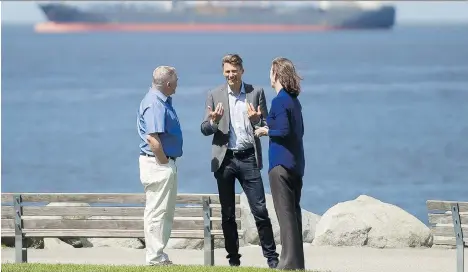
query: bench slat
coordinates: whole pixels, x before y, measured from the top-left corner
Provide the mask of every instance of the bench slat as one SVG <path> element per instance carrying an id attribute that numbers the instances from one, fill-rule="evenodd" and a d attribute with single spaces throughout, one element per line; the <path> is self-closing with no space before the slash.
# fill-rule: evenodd
<path id="1" fill-rule="evenodd" d="M 1 206 L 1 218 L 4 219 L 13 219 L 15 215 L 14 212 L 14 207 L 12 206 Z"/>
<path id="2" fill-rule="evenodd" d="M 143 219 L 138 219 L 136 218 L 131 220 L 107 219 L 87 219 L 83 220 L 77 219 L 27 219 L 23 220 L 23 232 L 27 232 L 27 229 L 110 229 L 133 230 L 143 229 Z M 179 217 L 174 219 L 173 225 L 173 229 L 178 230 L 204 230 L 204 222 L 202 217 Z M 7 229 L 14 229 L 14 219 L 1 219 L 1 227 Z M 212 229 L 217 230 L 221 230 L 221 219 L 212 217 Z M 240 218 L 237 222 L 238 229 L 241 229 Z"/>
<path id="3" fill-rule="evenodd" d="M 439 211 L 443 212 L 447 211 L 451 211 L 451 204 L 454 203 L 458 203 L 459 205 L 459 212 L 468 212 L 468 202 L 447 201 L 433 200 L 429 200 L 425 203 L 427 204 L 427 209 L 430 211 Z"/>
<path id="4" fill-rule="evenodd" d="M 144 238 L 144 230 L 102 230 L 98 229 L 80 230 L 79 229 L 65 230 L 58 229 L 56 230 L 32 230 L 25 233 L 25 237 L 42 237 L 46 238 L 65 237 L 95 238 Z M 173 230 L 171 233 L 171 238 L 203 238 L 204 234 L 202 230 L 189 231 L 177 230 Z M 2 237 L 14 237 L 15 235 L 13 230 L 6 230 L 2 229 L 1 234 Z M 222 231 L 218 230 L 219 231 L 212 231 L 212 234 L 217 238 L 223 238 Z M 239 231 L 239 236 L 243 236 L 243 233 Z"/>
<path id="5" fill-rule="evenodd" d="M 455 237 L 455 233 L 453 225 L 445 224 L 437 224 L 439 225 L 432 226 L 431 229 L 433 233 L 434 236 L 449 237 Z M 468 234 L 468 225 L 461 225 L 463 234 Z"/>
<path id="6" fill-rule="evenodd" d="M 455 237 L 451 238 L 438 236 L 434 236 L 433 244 L 436 245 L 447 245 L 454 246 L 456 245 L 456 241 Z M 465 238 L 463 239 L 465 247 L 468 247 L 468 238 Z"/>
<path id="7" fill-rule="evenodd" d="M 428 215 L 430 224 L 453 224 L 452 214 L 451 213 L 447 213 L 445 214 L 430 214 Z M 462 213 L 461 212 L 460 217 L 461 224 L 465 224 L 468 225 L 468 213 Z"/>
<path id="8" fill-rule="evenodd" d="M 23 193 L 21 194 L 23 202 L 73 202 L 96 203 L 110 203 L 131 204 L 129 203 L 141 204 L 145 203 L 145 194 L 141 193 L 134 194 L 132 193 L 118 193 L 120 194 L 112 193 Z M 219 204 L 219 198 L 217 194 L 178 194 L 176 202 L 179 204 L 202 204 L 202 198 L 205 196 L 209 196 L 212 204 Z M 14 193 L 2 193 L 1 197 L 2 203 L 12 203 Z M 236 205 L 240 203 L 240 195 L 236 193 L 235 198 Z"/>
<path id="9" fill-rule="evenodd" d="M 85 217 L 94 216 L 126 216 L 143 217 L 144 211 L 144 207 L 87 207 L 65 206 L 23 206 L 23 216 L 81 216 Z M 177 207 L 175 213 L 175 217 L 203 217 L 203 211 L 202 207 Z M 2 206 L 1 208 L 2 218 L 14 219 L 14 210 L 13 206 Z M 212 217 L 221 217 L 221 207 L 212 207 Z M 236 207 L 236 217 L 240 217 L 241 213 L 241 207 Z"/>

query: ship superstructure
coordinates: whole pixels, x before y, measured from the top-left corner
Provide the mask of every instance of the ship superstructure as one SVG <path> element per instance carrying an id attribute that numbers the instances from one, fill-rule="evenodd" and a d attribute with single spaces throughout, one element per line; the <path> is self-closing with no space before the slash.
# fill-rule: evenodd
<path id="1" fill-rule="evenodd" d="M 372 1 L 180 1 L 174 0 L 172 1 L 45 1 L 37 3 L 49 21 L 49 27 L 78 28 L 89 30 L 142 30 L 201 29 L 213 29 L 224 30 L 244 28 L 254 30 L 270 29 L 299 30 L 340 29 L 387 29 L 393 27 L 395 20 L 395 8 L 386 2 Z"/>

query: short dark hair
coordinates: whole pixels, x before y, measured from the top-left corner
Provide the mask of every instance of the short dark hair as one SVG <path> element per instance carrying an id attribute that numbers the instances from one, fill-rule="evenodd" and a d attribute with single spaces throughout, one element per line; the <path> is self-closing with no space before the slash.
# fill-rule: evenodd
<path id="1" fill-rule="evenodd" d="M 288 92 L 297 96 L 301 91 L 300 80 L 303 80 L 297 73 L 294 65 L 291 60 L 283 57 L 277 57 L 272 62 L 272 71 L 276 78 L 279 82 Z"/>
<path id="2" fill-rule="evenodd" d="M 243 69 L 243 61 L 241 57 L 237 54 L 226 54 L 222 59 L 222 66 L 223 68 L 225 63 L 226 63 L 230 64 L 234 66 L 237 66 Z"/>

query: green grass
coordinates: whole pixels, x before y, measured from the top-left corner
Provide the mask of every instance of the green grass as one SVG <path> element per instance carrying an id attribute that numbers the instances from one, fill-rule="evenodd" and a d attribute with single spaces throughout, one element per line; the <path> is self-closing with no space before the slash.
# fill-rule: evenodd
<path id="1" fill-rule="evenodd" d="M 1 266 L 1 272 L 27 272 L 31 271 L 38 272 L 79 272 L 83 271 L 102 272 L 106 271 L 119 272 L 175 272 L 243 272 L 271 272 L 272 269 L 265 268 L 243 267 L 231 267 L 217 266 L 213 267 L 201 266 L 193 266 L 177 265 L 158 267 L 141 266 L 119 265 L 93 265 L 71 264 L 41 264 L 33 263 L 19 264 L 3 263 Z"/>

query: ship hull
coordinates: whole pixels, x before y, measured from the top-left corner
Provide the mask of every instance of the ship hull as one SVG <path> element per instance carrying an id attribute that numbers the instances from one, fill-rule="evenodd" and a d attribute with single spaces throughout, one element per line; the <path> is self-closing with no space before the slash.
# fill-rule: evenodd
<path id="1" fill-rule="evenodd" d="M 118 9 L 100 10 L 88 10 L 64 4 L 41 4 L 40 7 L 50 22 L 36 25 L 36 32 L 67 32 L 90 31 L 236 31 L 249 32 L 256 31 L 314 31 L 340 29 L 388 29 L 394 26 L 395 10 L 391 5 L 372 10 L 364 10 L 357 8 L 335 8 L 324 11 L 310 8 L 296 9 L 279 9 L 265 8 L 261 9 L 241 8 L 218 9 L 216 12 L 203 10 L 185 9 L 166 12 L 155 10 L 127 10 L 123 11 Z"/>
<path id="2" fill-rule="evenodd" d="M 138 24 L 122 23 L 116 24 L 108 23 L 104 24 L 94 23 L 58 23 L 49 22 L 45 23 L 36 24 L 35 28 L 35 32 L 46 33 L 75 32 L 98 32 L 103 31 L 110 32 L 114 31 L 119 32 L 292 32 L 315 31 L 325 31 L 343 29 L 352 29 L 350 28 L 325 26 L 321 25 L 268 25 L 232 24 Z"/>

